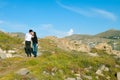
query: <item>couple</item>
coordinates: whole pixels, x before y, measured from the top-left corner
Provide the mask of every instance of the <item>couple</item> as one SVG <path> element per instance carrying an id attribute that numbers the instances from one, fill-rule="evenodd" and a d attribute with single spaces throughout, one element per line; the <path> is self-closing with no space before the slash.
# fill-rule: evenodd
<path id="1" fill-rule="evenodd" d="M 29 30 L 29 33 L 26 33 L 25 38 L 25 51 L 27 55 L 27 57 L 31 57 L 31 53 L 33 53 L 34 57 L 37 57 L 37 53 L 38 41 L 37 37 L 36 32 L 33 32 L 33 30 Z M 31 46 L 31 41 L 32 43 L 32 49 Z"/>

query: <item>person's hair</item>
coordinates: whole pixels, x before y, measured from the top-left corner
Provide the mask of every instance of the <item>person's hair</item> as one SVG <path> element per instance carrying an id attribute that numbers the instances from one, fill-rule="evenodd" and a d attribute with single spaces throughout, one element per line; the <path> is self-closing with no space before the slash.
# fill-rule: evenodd
<path id="1" fill-rule="evenodd" d="M 34 37 L 37 37 L 36 32 L 34 32 Z"/>
<path id="2" fill-rule="evenodd" d="M 34 31 L 30 29 L 29 32 L 33 32 Z"/>

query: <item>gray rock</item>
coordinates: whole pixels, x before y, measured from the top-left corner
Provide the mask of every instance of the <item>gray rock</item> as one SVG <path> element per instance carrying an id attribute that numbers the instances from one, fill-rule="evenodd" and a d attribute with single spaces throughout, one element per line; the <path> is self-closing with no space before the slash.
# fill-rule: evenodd
<path id="1" fill-rule="evenodd" d="M 96 72 L 97 75 L 104 76 L 104 73 L 103 75 L 102 70 L 98 69 Z"/>
<path id="2" fill-rule="evenodd" d="M 27 68 L 23 68 L 19 70 L 16 72 L 18 75 L 24 75 L 22 76 L 29 74 L 30 72 Z"/>
<path id="3" fill-rule="evenodd" d="M 105 72 L 109 71 L 109 68 L 104 65 L 102 65 L 96 72 L 97 75 L 104 76 L 103 71 L 107 71 Z"/>
<path id="4" fill-rule="evenodd" d="M 92 80 L 92 77 L 91 76 L 83 75 L 82 74 L 83 77 L 89 80 Z"/>
<path id="5" fill-rule="evenodd" d="M 8 58 L 13 57 L 11 53 L 7 53 L 0 48 L 0 57 L 1 59 L 5 59 Z"/>
<path id="6" fill-rule="evenodd" d="M 8 53 L 0 53 L 0 58 L 3 59 L 9 58 L 13 57 L 12 54 Z"/>
<path id="7" fill-rule="evenodd" d="M 3 53 L 4 52 L 0 47 L 0 53 Z"/>
<path id="8" fill-rule="evenodd" d="M 14 56 L 10 53 L 7 53 L 6 56 L 8 58 L 10 58 Z"/>
<path id="9" fill-rule="evenodd" d="M 120 72 L 117 72 L 117 80 L 120 80 Z"/>
<path id="10" fill-rule="evenodd" d="M 109 76 L 106 77 L 107 80 L 111 80 L 111 77 Z"/>
<path id="11" fill-rule="evenodd" d="M 13 50 L 8 50 L 8 53 L 15 53 L 17 51 Z"/>
<path id="12" fill-rule="evenodd" d="M 43 71 L 43 74 L 49 75 L 50 74 L 46 71 Z"/>
<path id="13" fill-rule="evenodd" d="M 76 80 L 76 78 L 66 78 L 68 79 L 64 79 L 67 80 Z"/>
<path id="14" fill-rule="evenodd" d="M 76 80 L 82 80 L 82 78 L 78 77 L 77 76 Z"/>
<path id="15" fill-rule="evenodd" d="M 6 57 L 6 56 L 3 50 L 0 48 L 0 57 L 1 59 L 5 59 Z"/>
<path id="16" fill-rule="evenodd" d="M 96 53 L 89 53 L 88 52 L 89 56 L 95 57 L 97 57 L 100 56 Z"/>
<path id="17" fill-rule="evenodd" d="M 87 67 L 89 68 L 85 68 L 83 69 L 87 72 L 91 72 L 90 71 L 92 68 L 92 66 Z"/>
<path id="18" fill-rule="evenodd" d="M 3 59 L 7 58 L 6 54 L 4 53 L 0 53 L 0 58 Z"/>
<path id="19" fill-rule="evenodd" d="M 109 71 L 109 68 L 104 65 L 102 65 L 101 68 L 102 71 Z"/>
<path id="20" fill-rule="evenodd" d="M 81 74 L 74 74 L 76 75 L 74 76 L 81 77 Z"/>
<path id="21" fill-rule="evenodd" d="M 16 55 L 13 55 L 13 57 L 21 57 L 21 58 L 25 56 L 23 56 L 18 54 L 14 54 Z"/>

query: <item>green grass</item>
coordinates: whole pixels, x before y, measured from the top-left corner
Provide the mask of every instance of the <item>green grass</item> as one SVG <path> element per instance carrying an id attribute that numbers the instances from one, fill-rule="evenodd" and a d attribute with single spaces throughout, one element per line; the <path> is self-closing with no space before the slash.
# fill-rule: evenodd
<path id="1" fill-rule="evenodd" d="M 7 69 L 9 65 L 9 67 L 11 70 L 10 72 L 13 74 L 8 73 L 3 76 L 0 77 L 0 80 L 9 80 L 11 79 L 6 79 L 9 77 L 15 79 L 17 75 L 14 74 L 15 71 L 21 68 L 28 68 L 31 72 L 31 74 L 38 78 L 40 80 L 44 79 L 45 80 L 63 80 L 68 77 L 75 77 L 75 75 L 73 74 L 80 73 L 90 75 L 90 76 L 95 77 L 96 75 L 95 73 L 98 68 L 103 64 L 104 64 L 111 69 L 109 70 L 112 71 L 112 75 L 111 72 L 107 72 L 105 73 L 106 77 L 108 74 L 111 78 L 112 76 L 112 80 L 115 80 L 114 74 L 116 71 L 120 71 L 120 70 L 116 68 L 115 70 L 114 66 L 116 63 L 115 64 L 115 59 L 111 58 L 111 56 L 104 56 L 94 58 L 87 55 L 85 54 L 87 53 L 67 53 L 65 52 L 61 53 L 62 52 L 55 54 L 50 54 L 44 53 L 43 55 L 37 58 L 15 58 L 7 59 L 0 65 L 4 66 L 4 70 L 3 71 Z M 90 66 L 94 67 L 89 71 L 91 72 L 87 72 L 83 69 L 88 67 Z M 105 78 L 103 77 L 100 79 L 105 80 Z M 48 74 L 44 74 L 45 71 Z M 13 66 L 14 68 L 14 69 L 12 68 Z M 73 72 L 73 73 L 71 72 L 72 70 Z M 54 74 L 54 75 L 51 74 L 55 73 Z M 21 78 L 20 76 L 19 78 Z"/>
<path id="2" fill-rule="evenodd" d="M 19 48 L 21 46 L 22 40 L 21 39 L 16 37 L 12 37 L 6 33 L 0 32 L 0 48 L 2 48 L 4 50 L 10 50 L 14 48 Z"/>
<path id="3" fill-rule="evenodd" d="M 21 79 L 25 78 L 25 80 L 29 80 L 29 77 L 30 75 L 37 78 L 39 79 L 37 80 L 63 80 L 68 77 L 76 77 L 75 74 L 79 74 L 79 73 L 94 77 L 93 80 L 97 80 L 95 77 L 97 76 L 95 73 L 101 65 L 105 65 L 111 70 L 109 71 L 104 73 L 105 76 L 110 76 L 111 78 L 111 80 L 115 80 L 116 79 L 114 75 L 116 72 L 120 72 L 120 68 L 115 68 L 115 65 L 120 63 L 113 58 L 113 56 L 107 54 L 103 51 L 95 50 L 93 50 L 94 52 L 97 51 L 97 52 L 99 55 L 99 57 L 92 57 L 90 56 L 86 53 L 74 51 L 69 52 L 64 50 L 59 49 L 53 41 L 46 39 L 41 39 L 40 41 L 40 45 L 44 51 L 41 52 L 43 53 L 40 57 L 34 58 L 26 58 L 28 57 L 22 58 L 11 58 L 3 60 L 1 60 L 0 65 L 0 80 L 15 80 L 17 77 L 17 80 L 23 80 Z M 14 73 L 17 71 L 22 68 L 27 68 L 30 70 L 30 74 L 29 76 L 24 76 L 20 76 Z M 88 71 L 90 72 L 88 72 L 84 69 L 89 67 L 91 66 L 93 68 Z M 106 78 L 101 76 L 99 80 L 106 80 Z M 82 78 L 84 79 L 82 80 L 88 80 L 86 79 Z"/>

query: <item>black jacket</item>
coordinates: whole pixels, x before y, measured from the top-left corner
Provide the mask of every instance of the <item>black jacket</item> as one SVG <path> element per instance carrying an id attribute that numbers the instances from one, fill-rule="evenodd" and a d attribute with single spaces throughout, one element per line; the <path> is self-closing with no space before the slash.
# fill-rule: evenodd
<path id="1" fill-rule="evenodd" d="M 32 42 L 38 44 L 38 40 L 37 37 L 33 37 L 32 40 Z"/>

